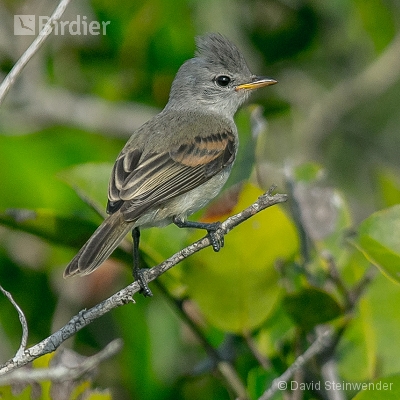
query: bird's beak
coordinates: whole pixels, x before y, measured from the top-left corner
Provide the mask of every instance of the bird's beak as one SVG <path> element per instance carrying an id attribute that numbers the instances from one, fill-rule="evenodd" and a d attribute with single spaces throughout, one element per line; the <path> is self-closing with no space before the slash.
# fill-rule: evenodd
<path id="1" fill-rule="evenodd" d="M 237 91 L 245 89 L 250 90 L 251 90 L 271 85 L 278 83 L 277 81 L 271 78 L 265 77 L 253 77 L 251 82 L 246 83 L 236 86 L 235 90 Z"/>

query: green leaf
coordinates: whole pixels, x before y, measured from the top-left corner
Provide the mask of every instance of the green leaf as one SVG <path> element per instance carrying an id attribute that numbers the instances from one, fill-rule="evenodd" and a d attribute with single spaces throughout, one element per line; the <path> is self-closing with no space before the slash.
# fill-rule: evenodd
<path id="1" fill-rule="evenodd" d="M 120 307 L 113 311 L 116 326 L 118 326 L 118 333 L 124 341 L 124 350 L 118 357 L 120 358 L 118 375 L 123 383 L 125 389 L 132 393 L 139 393 L 146 387 L 146 397 L 155 399 L 160 398 L 160 387 L 164 388 L 161 381 L 157 379 L 152 365 L 154 361 L 151 344 L 151 337 L 150 326 L 147 322 L 148 316 L 148 305 L 143 301 L 138 301 L 134 307 Z"/>
<path id="2" fill-rule="evenodd" d="M 7 210 L 0 214 L 0 224 L 15 229 L 30 233 L 42 238 L 50 242 L 67 246 L 78 248 L 87 240 L 97 227 L 97 225 L 91 221 L 77 216 L 63 216 L 53 210 L 40 209 L 38 210 L 29 210 L 16 209 L 12 210 Z"/>
<path id="3" fill-rule="evenodd" d="M 281 344 L 292 339 L 292 334 L 295 328 L 295 326 L 292 320 L 282 307 L 276 307 L 273 312 L 263 324 L 261 328 L 257 331 L 257 335 L 255 337 L 259 351 L 270 359 L 276 357 L 276 353 L 281 351 Z"/>
<path id="4" fill-rule="evenodd" d="M 379 193 L 382 198 L 385 207 L 389 207 L 400 203 L 400 186 L 399 171 L 395 171 L 388 168 L 379 168 L 376 174 L 377 183 L 379 187 Z"/>
<path id="5" fill-rule="evenodd" d="M 209 322 L 220 329 L 233 332 L 242 332 L 250 330 L 260 325 L 269 315 L 276 305 L 281 295 L 282 290 L 279 284 L 279 275 L 275 268 L 275 263 L 278 259 L 283 260 L 292 259 L 298 250 L 298 243 L 296 234 L 293 224 L 279 206 L 274 206 L 256 215 L 230 232 L 225 239 L 225 247 L 217 254 L 210 248 L 194 255 L 189 259 L 183 270 L 183 281 L 187 286 L 187 292 L 197 303 Z M 231 214 L 239 212 L 256 200 L 263 192 L 247 183 L 243 188 L 238 201 Z"/>
<path id="6" fill-rule="evenodd" d="M 91 134 L 77 129 L 57 127 L 47 129 L 41 132 L 20 136 L 6 136 L 0 135 L 0 158 L 1 162 L 0 177 L 2 188 L 2 194 L 0 198 L 0 209 L 13 207 L 18 208 L 55 208 L 60 210 L 77 209 L 82 208 L 82 204 L 65 184 L 55 177 L 59 171 L 75 164 L 86 162 L 102 162 L 114 160 L 121 146 L 121 140 L 105 138 L 99 135 Z"/>
<path id="7" fill-rule="evenodd" d="M 266 371 L 263 367 L 257 366 L 259 367 L 252 368 L 249 372 L 247 376 L 247 389 L 250 395 L 250 399 L 258 399 L 272 383 L 274 379 L 278 376 L 274 371 Z M 282 399 L 282 393 L 280 390 L 273 398 L 273 400 L 278 400 Z"/>
<path id="8" fill-rule="evenodd" d="M 400 398 L 400 375 L 394 375 L 388 377 L 378 378 L 371 382 L 358 384 L 354 382 L 353 386 L 359 385 L 360 389 L 359 393 L 352 400 L 396 400 Z"/>
<path id="9" fill-rule="evenodd" d="M 389 7 L 381 0 L 355 0 L 354 2 L 359 13 L 365 30 L 369 35 L 373 42 L 376 50 L 380 52 L 391 42 L 396 32 L 395 20 Z"/>
<path id="10" fill-rule="evenodd" d="M 64 170 L 57 175 L 76 191 L 80 197 L 90 204 L 97 210 L 105 215 L 105 205 L 107 201 L 107 188 L 113 166 L 111 163 L 87 163 L 85 164 L 81 164 L 65 170 Z"/>
<path id="11" fill-rule="evenodd" d="M 339 344 L 337 353 L 339 374 L 344 380 L 355 381 L 362 381 L 376 378 L 378 370 L 380 375 L 385 376 L 397 373 L 400 369 L 400 348 L 394 345 L 398 340 L 398 336 L 400 329 L 400 315 L 397 307 L 400 302 L 400 292 L 397 285 L 389 284 L 384 275 L 378 274 L 366 291 L 357 308 L 354 317 Z"/>
<path id="12" fill-rule="evenodd" d="M 34 368 L 49 368 L 50 363 L 54 356 L 55 356 L 55 352 L 53 352 L 51 353 L 45 354 L 42 356 L 33 360 L 32 364 Z"/>
<path id="13" fill-rule="evenodd" d="M 374 213 L 360 224 L 355 244 L 363 253 L 367 258 L 371 262 L 378 267 L 385 276 L 395 282 L 400 283 L 400 205 L 397 205 Z"/>
<path id="14" fill-rule="evenodd" d="M 307 331 L 316 325 L 327 322 L 338 317 L 342 314 L 343 310 L 332 296 L 326 292 L 322 290 L 314 288 L 308 288 L 296 293 L 286 295 L 283 301 L 283 306 L 294 322 Z"/>
<path id="15" fill-rule="evenodd" d="M 367 380 L 374 376 L 375 370 L 377 366 L 378 356 L 376 337 L 376 329 L 371 312 L 371 306 L 368 300 L 361 299 L 358 306 L 357 315 L 345 331 L 344 336 L 339 344 L 337 353 L 338 355 L 340 376 L 347 381 L 360 381 Z"/>

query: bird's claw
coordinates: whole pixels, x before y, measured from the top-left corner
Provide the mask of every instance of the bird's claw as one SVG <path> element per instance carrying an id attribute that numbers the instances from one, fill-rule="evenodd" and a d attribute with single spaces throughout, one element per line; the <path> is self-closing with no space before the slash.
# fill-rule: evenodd
<path id="1" fill-rule="evenodd" d="M 153 296 L 152 292 L 149 287 L 145 276 L 146 271 L 145 267 L 141 269 L 136 269 L 138 270 L 134 271 L 134 275 L 135 281 L 137 281 L 140 287 L 140 293 L 141 293 L 146 297 L 151 297 Z"/>
<path id="2" fill-rule="evenodd" d="M 215 222 L 212 227 L 210 227 L 207 229 L 211 244 L 215 252 L 219 252 L 220 250 L 224 245 L 224 234 L 220 231 L 218 232 L 221 226 L 221 222 Z"/>

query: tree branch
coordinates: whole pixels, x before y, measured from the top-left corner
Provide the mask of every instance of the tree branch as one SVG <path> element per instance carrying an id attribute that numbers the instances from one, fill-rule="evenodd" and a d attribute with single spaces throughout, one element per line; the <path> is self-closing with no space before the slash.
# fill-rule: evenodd
<path id="1" fill-rule="evenodd" d="M 258 400 L 270 400 L 279 389 L 281 391 L 287 388 L 286 382 L 292 377 L 295 372 L 304 367 L 304 366 L 311 358 L 320 353 L 330 346 L 332 338 L 332 334 L 330 329 L 326 329 L 326 330 L 322 332 L 306 351 L 296 359 L 292 365 L 280 376 L 278 378 L 274 379 L 271 385 L 263 394 Z"/>
<path id="2" fill-rule="evenodd" d="M 135 129 L 139 127 L 160 111 L 157 108 L 139 103 L 119 101 L 111 102 L 89 94 L 76 94 L 62 88 L 48 87 L 44 85 L 37 85 L 27 82 L 25 86 L 24 99 L 24 115 L 20 116 L 20 107 L 6 110 L 0 115 L 10 127 L 14 129 L 33 130 L 51 124 L 65 124 L 91 131 L 100 132 L 108 136 L 129 137 Z"/>
<path id="3" fill-rule="evenodd" d="M 244 334 L 244 338 L 247 345 L 256 360 L 257 360 L 261 367 L 262 367 L 266 370 L 270 369 L 272 365 L 271 361 L 263 354 L 260 352 L 255 341 L 249 332 L 245 332 Z"/>
<path id="4" fill-rule="evenodd" d="M 19 348 L 16 354 L 16 358 L 22 355 L 26 347 L 28 338 L 28 327 L 26 318 L 22 310 L 15 301 L 10 293 L 7 291 L 0 285 L 0 289 L 5 296 L 7 297 L 18 313 L 22 328 L 22 334 L 21 343 Z"/>
<path id="5" fill-rule="evenodd" d="M 158 288 L 173 306 L 179 314 L 183 321 L 187 324 L 203 347 L 214 365 L 213 366 L 218 370 L 228 386 L 235 394 L 238 399 L 247 399 L 248 395 L 245 387 L 239 375 L 234 368 L 232 364 L 223 358 L 218 350 L 213 347 L 208 340 L 199 327 L 185 309 L 184 302 L 177 300 L 171 296 L 163 284 L 158 281 L 156 281 Z"/>
<path id="6" fill-rule="evenodd" d="M 308 144 L 314 141 L 317 135 L 329 135 L 341 119 L 362 102 L 377 97 L 386 91 L 398 81 L 400 77 L 400 59 L 399 55 L 400 47 L 400 34 L 397 34 L 381 55 L 358 74 L 355 76 L 343 80 L 338 84 L 322 98 L 311 106 L 308 118 L 301 125 L 299 131 L 299 135 L 302 139 L 306 138 Z"/>
<path id="7" fill-rule="evenodd" d="M 115 339 L 107 345 L 104 349 L 93 355 L 85 358 L 77 363 L 77 365 L 72 366 L 61 363 L 60 364 L 49 368 L 25 369 L 15 370 L 5 375 L 0 376 L 0 386 L 17 384 L 21 383 L 26 384 L 42 381 L 63 382 L 69 380 L 75 380 L 97 367 L 99 365 L 105 360 L 110 358 L 116 354 L 121 350 L 123 343 L 121 339 Z"/>
<path id="8" fill-rule="evenodd" d="M 50 35 L 55 24 L 61 17 L 71 0 L 61 0 L 57 7 L 39 34 L 32 43 L 15 64 L 11 70 L 3 81 L 0 86 L 0 105 L 17 78 L 21 73 L 23 69 L 33 56 L 37 52 L 49 35 Z"/>
<path id="9" fill-rule="evenodd" d="M 81 311 L 75 316 L 63 327 L 39 343 L 27 349 L 21 354 L 7 361 L 4 365 L 0 366 L 0 375 L 4 374 L 22 366 L 45 354 L 55 351 L 64 341 L 89 324 L 94 320 L 105 314 L 113 309 L 128 303 L 134 302 L 133 297 L 135 293 L 139 292 L 140 288 L 138 282 L 134 282 L 102 302 L 87 310 L 85 309 Z M 283 194 L 279 194 L 271 195 L 276 186 L 273 186 L 253 204 L 241 212 L 230 217 L 222 223 L 220 228 L 217 233 L 224 235 L 240 224 L 264 209 L 287 200 L 287 196 Z M 210 238 L 206 236 L 183 249 L 174 255 L 158 265 L 153 267 L 147 271 L 146 277 L 149 282 L 153 281 L 165 272 L 191 255 L 211 245 Z"/>

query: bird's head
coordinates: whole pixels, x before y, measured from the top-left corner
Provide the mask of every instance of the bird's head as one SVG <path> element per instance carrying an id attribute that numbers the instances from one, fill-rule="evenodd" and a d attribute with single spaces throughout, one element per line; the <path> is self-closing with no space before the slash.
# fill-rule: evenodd
<path id="1" fill-rule="evenodd" d="M 256 76 L 251 73 L 242 54 L 235 45 L 222 35 L 213 33 L 196 38 L 197 49 L 195 57 L 185 62 L 180 68 L 173 82 L 167 107 L 180 109 L 193 108 L 208 110 L 219 113 L 227 117 L 232 117 L 240 106 L 248 97 L 251 91 L 257 88 L 277 83 L 274 79 Z"/>

